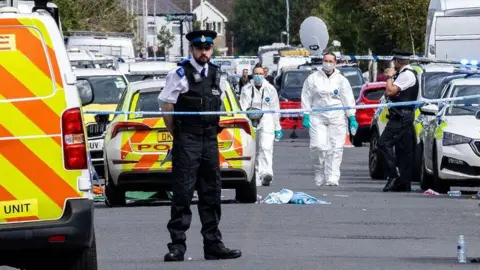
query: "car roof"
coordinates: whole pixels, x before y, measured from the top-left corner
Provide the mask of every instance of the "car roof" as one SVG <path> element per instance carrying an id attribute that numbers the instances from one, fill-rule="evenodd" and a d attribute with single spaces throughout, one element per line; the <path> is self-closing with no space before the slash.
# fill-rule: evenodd
<path id="1" fill-rule="evenodd" d="M 115 70 L 108 68 L 77 68 L 72 70 L 76 76 L 88 76 L 92 77 L 97 76 L 113 76 L 118 75 L 122 76 L 123 75 L 119 70 Z"/>
<path id="2" fill-rule="evenodd" d="M 380 81 L 382 82 L 371 82 L 364 84 L 363 88 L 366 89 L 384 88 L 386 87 L 386 82 Z"/>
<path id="3" fill-rule="evenodd" d="M 434 63 L 436 64 L 428 64 L 423 66 L 422 68 L 424 71 L 425 72 L 449 72 L 453 73 L 456 68 L 454 65 L 446 64 L 440 64 Z"/>
<path id="4" fill-rule="evenodd" d="M 166 83 L 166 81 L 165 79 L 161 79 L 159 80 L 147 80 L 134 82 L 130 83 L 130 89 L 135 92 L 144 90 L 149 91 L 146 89 L 156 89 L 156 91 L 159 91 L 159 87 L 164 87 Z"/>
<path id="5" fill-rule="evenodd" d="M 480 78 L 460 78 L 451 81 L 451 84 L 458 85 L 480 85 Z"/>

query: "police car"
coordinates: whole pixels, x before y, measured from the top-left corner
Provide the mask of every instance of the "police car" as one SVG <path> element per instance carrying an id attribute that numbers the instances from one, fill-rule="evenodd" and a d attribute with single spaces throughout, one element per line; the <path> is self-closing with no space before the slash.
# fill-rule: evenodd
<path id="1" fill-rule="evenodd" d="M 173 139 L 166 127 L 162 115 L 150 115 L 140 113 L 144 111 L 159 111 L 160 105 L 157 98 L 165 84 L 165 80 L 149 80 L 131 83 L 120 99 L 117 111 L 137 111 L 138 113 L 128 115 L 122 114 L 116 115 L 108 126 L 106 133 L 104 149 L 106 184 L 105 192 L 106 204 L 112 206 L 125 205 L 125 191 L 156 191 L 160 189 L 171 189 L 173 178 L 172 172 L 171 151 Z M 241 202 L 250 203 L 256 202 L 257 196 L 254 169 L 256 149 L 255 132 L 250 120 L 243 114 L 232 114 L 220 117 L 220 125 L 225 128 L 218 135 L 218 142 L 222 184 L 222 188 L 236 189 L 236 199 Z M 226 96 L 223 102 L 222 111 L 240 111 L 240 105 L 227 79 L 222 79 L 220 87 L 226 91 Z"/>
<path id="2" fill-rule="evenodd" d="M 129 83 L 125 76 L 120 71 L 108 68 L 79 68 L 73 70 L 77 78 L 77 87 L 81 95 L 86 92 L 94 91 L 95 96 L 94 101 L 90 104 L 82 108 L 86 111 L 113 111 L 116 109 L 121 96 Z M 99 115 L 85 114 L 84 121 L 86 127 L 88 138 L 88 142 L 92 163 L 100 177 L 104 178 L 103 159 L 103 145 L 106 127 L 109 117 L 108 115 Z M 110 120 L 114 117 L 110 115 Z"/>
<path id="3" fill-rule="evenodd" d="M 427 101 L 433 99 L 442 89 L 445 84 L 445 79 L 452 75 L 465 73 L 467 71 L 456 65 L 448 64 L 431 63 L 427 64 L 418 64 L 412 63 L 411 66 L 416 71 L 419 76 L 419 93 L 416 101 Z M 376 110 L 370 128 L 369 165 L 369 173 L 372 179 L 384 179 L 385 175 L 384 166 L 382 160 L 377 153 L 377 143 L 378 139 L 383 132 L 388 121 L 387 116 L 389 112 L 387 107 L 381 107 Z M 415 119 L 414 124 L 415 136 L 412 138 L 414 147 L 413 151 L 414 155 L 413 181 L 420 181 L 421 169 L 421 165 L 422 150 L 420 146 L 420 133 L 422 130 L 422 122 L 425 117 L 430 118 L 421 112 L 417 104 L 415 111 Z M 385 99 L 381 98 L 381 103 L 385 103 Z"/>
<path id="4" fill-rule="evenodd" d="M 470 186 L 480 184 L 480 106 L 480 98 L 449 102 L 445 104 L 429 104 L 421 107 L 422 113 L 432 117 L 428 119 L 424 119 L 421 137 L 423 152 L 421 166 L 421 186 L 423 190 L 431 188 L 438 192 L 444 193 L 448 191 L 451 185 Z M 442 98 L 480 95 L 480 77 L 472 78 L 454 79 L 444 87 L 440 96 Z"/>

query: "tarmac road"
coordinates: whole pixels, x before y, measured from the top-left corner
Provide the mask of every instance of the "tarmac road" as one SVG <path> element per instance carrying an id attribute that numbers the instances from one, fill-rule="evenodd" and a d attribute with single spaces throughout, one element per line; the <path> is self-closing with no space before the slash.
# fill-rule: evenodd
<path id="1" fill-rule="evenodd" d="M 293 141 L 286 139 L 276 144 L 274 160 L 275 179 L 271 186 L 259 188 L 259 194 L 264 198 L 268 193 L 279 191 L 283 188 L 305 192 L 319 199 L 331 202 L 331 205 L 293 205 L 239 204 L 232 202 L 234 191 L 225 191 L 222 218 L 220 226 L 227 247 L 241 249 L 244 255 L 237 260 L 217 261 L 204 261 L 197 208 L 193 206 L 193 219 L 191 227 L 187 234 L 188 248 L 186 256 L 190 260 L 178 263 L 163 263 L 163 257 L 167 250 L 166 245 L 170 240 L 166 225 L 169 218 L 170 208 L 167 203 L 155 203 L 117 208 L 106 208 L 100 203 L 96 211 L 96 229 L 99 270 L 163 269 L 410 269 L 480 269 L 480 264 L 459 265 L 456 261 L 456 242 L 459 234 L 465 234 L 469 257 L 480 257 L 480 242 L 479 231 L 480 208 L 478 202 L 469 195 L 457 197 L 423 195 L 417 186 L 413 186 L 417 190 L 410 193 L 382 193 L 384 182 L 370 180 L 367 169 L 368 146 L 357 148 L 345 148 L 340 187 L 327 187 L 317 188 L 314 183 L 307 140 L 303 132 L 300 138 Z"/>

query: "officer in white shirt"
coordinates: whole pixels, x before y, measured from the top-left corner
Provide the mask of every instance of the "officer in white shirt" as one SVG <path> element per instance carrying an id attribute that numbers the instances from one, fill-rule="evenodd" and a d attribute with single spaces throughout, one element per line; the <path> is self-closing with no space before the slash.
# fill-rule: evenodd
<path id="1" fill-rule="evenodd" d="M 383 190 L 385 192 L 406 192 L 411 191 L 411 182 L 413 167 L 412 161 L 414 134 L 414 106 L 390 107 L 386 128 L 379 138 L 377 145 L 379 153 L 384 157 L 384 162 L 387 172 L 387 183 Z M 388 101 L 393 103 L 400 102 L 416 101 L 418 96 L 419 84 L 416 71 L 409 65 L 409 60 L 411 53 L 395 49 L 393 52 L 393 62 L 395 69 L 387 71 L 387 77 L 385 95 Z M 398 161 L 398 169 L 400 176 L 397 172 L 397 159 Z M 392 148 L 395 147 L 395 155 Z"/>
<path id="2" fill-rule="evenodd" d="M 241 256 L 241 251 L 226 248 L 222 241 L 222 235 L 218 227 L 221 215 L 221 184 L 218 142 L 217 135 L 221 130 L 219 126 L 220 115 L 181 115 L 163 115 L 167 129 L 173 135 L 172 158 L 172 172 L 174 176 L 171 217 L 167 227 L 170 233 L 172 241 L 168 245 L 169 252 L 164 257 L 164 261 L 183 261 L 186 248 L 186 236 L 185 232 L 189 229 L 192 216 L 190 206 L 194 191 L 197 186 L 199 196 L 198 209 L 202 226 L 204 256 L 206 260 L 233 259 Z M 196 112 L 209 112 L 221 111 L 224 96 L 220 86 L 221 75 L 219 67 L 209 62 L 213 52 L 213 40 L 217 37 L 217 32 L 206 30 L 199 30 L 188 33 L 186 37 L 190 42 L 190 48 L 192 55 L 192 59 L 180 62 L 178 68 L 167 75 L 166 84 L 159 96 L 159 100 L 163 103 L 161 111 Z"/>

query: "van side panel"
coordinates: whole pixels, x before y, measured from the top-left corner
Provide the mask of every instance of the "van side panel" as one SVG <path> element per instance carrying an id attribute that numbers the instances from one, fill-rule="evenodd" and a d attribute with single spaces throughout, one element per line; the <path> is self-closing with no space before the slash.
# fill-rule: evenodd
<path id="1" fill-rule="evenodd" d="M 77 178 L 81 176 L 82 171 L 68 171 L 64 168 L 61 129 L 61 117 L 67 106 L 63 83 L 53 44 L 44 24 L 40 19 L 0 19 L 0 79 L 2 83 L 0 90 L 0 110 L 3 116 L 0 121 L 0 223 L 58 219 L 62 216 L 66 200 L 70 198 L 78 198 L 84 195 L 77 189 Z"/>

